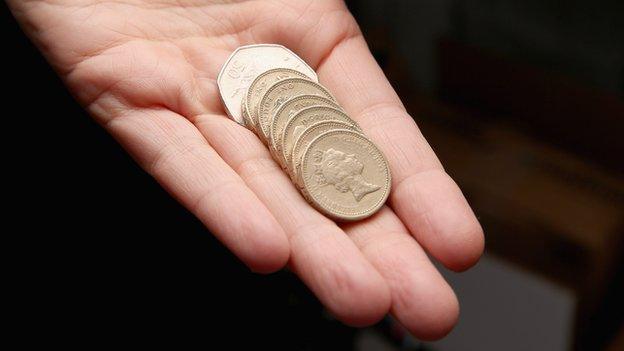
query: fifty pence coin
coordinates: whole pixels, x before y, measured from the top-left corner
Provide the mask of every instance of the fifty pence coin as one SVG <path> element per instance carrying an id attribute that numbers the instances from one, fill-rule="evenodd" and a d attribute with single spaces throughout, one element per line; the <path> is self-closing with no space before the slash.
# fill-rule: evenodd
<path id="1" fill-rule="evenodd" d="M 302 110 L 290 118 L 287 123 L 282 134 L 281 147 L 283 160 L 285 165 L 290 165 L 292 161 L 292 154 L 294 142 L 305 129 L 316 123 L 324 121 L 341 121 L 346 123 L 352 125 L 354 129 L 360 130 L 359 125 L 342 111 L 329 107 L 317 106 L 319 107 L 310 107 Z"/>
<path id="2" fill-rule="evenodd" d="M 235 50 L 229 57 L 222 68 L 218 76 L 217 81 L 221 98 L 228 116 L 240 124 L 243 124 L 242 109 L 243 98 L 249 86 L 256 77 L 263 72 L 275 68 L 286 68 L 293 69 L 302 73 L 314 81 L 319 81 L 316 73 L 299 57 L 291 51 L 283 46 L 275 44 L 259 44 L 255 45 L 242 46 Z"/>
<path id="3" fill-rule="evenodd" d="M 335 101 L 332 95 L 322 86 L 312 81 L 300 78 L 290 78 L 279 81 L 268 88 L 268 89 L 260 101 L 257 114 L 259 134 L 268 140 L 270 123 L 273 115 L 282 104 L 294 97 L 302 95 L 316 95 L 321 96 L 330 100 Z"/>
<path id="4" fill-rule="evenodd" d="M 298 71 L 292 69 L 280 68 L 276 68 L 264 72 L 256 77 L 249 87 L 243 103 L 243 114 L 245 121 L 251 121 L 251 127 L 256 128 L 257 126 L 257 107 L 262 97 L 269 87 L 275 83 L 281 80 L 294 77 L 308 79 L 310 78 Z"/>
<path id="5" fill-rule="evenodd" d="M 338 220 L 344 220 L 351 221 L 365 218 L 373 214 L 383 206 L 390 192 L 391 178 L 389 167 L 383 155 L 377 147 L 363 135 L 357 132 L 341 130 L 333 130 L 320 135 L 313 140 L 303 154 L 300 173 L 303 186 L 303 194 L 314 207 L 328 216 Z"/>

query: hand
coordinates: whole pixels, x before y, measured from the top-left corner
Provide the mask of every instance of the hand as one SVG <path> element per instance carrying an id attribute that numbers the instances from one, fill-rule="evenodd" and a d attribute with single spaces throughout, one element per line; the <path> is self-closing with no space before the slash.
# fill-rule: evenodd
<path id="1" fill-rule="evenodd" d="M 440 338 L 452 328 L 458 316 L 458 304 L 455 295 L 430 261 L 426 252 L 452 270 L 462 271 L 475 263 L 483 251 L 483 232 L 458 187 L 446 173 L 372 57 L 355 22 L 343 3 L 337 0 L 213 1 L 202 0 L 37 1 L 9 0 L 12 11 L 84 107 L 126 148 L 143 168 L 204 223 L 211 232 L 255 272 L 272 272 L 288 264 L 335 316 L 349 325 L 373 324 L 389 311 L 416 336 L 425 339 Z M 316 69 L 321 81 L 387 156 L 394 180 L 388 204 L 376 216 L 353 224 L 336 225 L 309 206 L 255 135 L 226 117 L 219 98 L 215 79 L 223 63 L 236 46 L 257 43 L 278 43 L 290 48 Z"/>

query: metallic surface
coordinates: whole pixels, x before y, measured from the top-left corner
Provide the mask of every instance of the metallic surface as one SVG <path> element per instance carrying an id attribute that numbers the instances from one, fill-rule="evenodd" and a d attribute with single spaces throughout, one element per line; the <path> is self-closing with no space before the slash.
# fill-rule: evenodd
<path id="1" fill-rule="evenodd" d="M 316 123 L 305 129 L 301 135 L 294 141 L 291 162 L 289 166 L 289 170 L 291 174 L 291 177 L 297 185 L 301 186 L 300 171 L 301 161 L 301 157 L 312 141 L 317 137 L 326 132 L 334 130 L 347 130 L 358 131 L 353 126 L 353 124 L 339 121 L 324 121 Z"/>
<path id="2" fill-rule="evenodd" d="M 324 97 L 313 95 L 301 95 L 293 98 L 281 105 L 273 115 L 269 134 L 271 151 L 276 155 L 281 164 L 282 162 L 281 156 L 279 156 L 282 152 L 281 145 L 281 141 L 284 128 L 289 119 L 297 113 L 306 108 L 314 106 L 325 106 L 340 109 L 340 107 L 334 102 Z M 281 165 L 285 168 L 285 163 Z"/>
<path id="3" fill-rule="evenodd" d="M 296 70 L 302 73 L 314 81 L 319 81 L 316 73 L 300 58 L 290 50 L 280 45 L 274 44 L 259 44 L 239 47 L 231 54 L 220 71 L 217 80 L 221 99 L 229 116 L 239 124 L 243 124 L 242 107 L 243 98 L 249 86 L 256 77 L 263 72 L 275 68 L 288 68 Z"/>
<path id="4" fill-rule="evenodd" d="M 389 167 L 383 155 L 377 147 L 363 135 L 357 132 L 341 130 L 334 130 L 323 134 L 315 138 L 302 156 L 301 175 L 303 186 L 303 194 L 312 205 L 329 217 L 339 220 L 351 221 L 365 218 L 373 214 L 383 206 L 390 192 L 391 178 Z"/>
<path id="5" fill-rule="evenodd" d="M 306 79 L 296 78 L 289 78 L 278 82 L 269 87 L 259 103 L 257 115 L 259 131 L 259 135 L 268 141 L 268 137 L 270 128 L 270 122 L 274 114 L 283 103 L 297 96 L 306 95 L 316 95 L 324 97 L 330 100 L 335 101 L 332 95 L 323 87 L 317 83 Z"/>
<path id="6" fill-rule="evenodd" d="M 291 162 L 292 153 L 294 142 L 306 128 L 316 123 L 323 121 L 341 121 L 351 125 L 356 129 L 360 129 L 356 122 L 351 119 L 350 117 L 340 110 L 329 107 L 311 107 L 303 110 L 291 117 L 285 126 L 281 141 L 282 156 L 285 163 L 288 166 Z"/>
<path id="7" fill-rule="evenodd" d="M 257 116 L 258 104 L 270 86 L 279 81 L 289 78 L 297 78 L 310 79 L 299 71 L 283 68 L 276 68 L 264 72 L 256 77 L 249 87 L 243 104 L 243 113 L 246 114 L 246 119 L 251 121 L 252 126 L 258 133 L 257 126 L 258 119 Z"/>

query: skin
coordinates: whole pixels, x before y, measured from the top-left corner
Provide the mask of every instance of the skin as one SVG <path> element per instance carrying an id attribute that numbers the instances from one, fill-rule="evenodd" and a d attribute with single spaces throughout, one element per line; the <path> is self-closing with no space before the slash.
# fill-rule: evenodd
<path id="1" fill-rule="evenodd" d="M 458 187 L 447 174 L 370 53 L 354 19 L 340 0 L 229 1 L 189 0 L 120 0 L 114 1 L 72 0 L 39 1 L 9 0 L 8 5 L 28 35 L 32 38 L 81 104 L 173 196 L 197 216 L 219 240 L 253 271 L 267 273 L 289 266 L 337 318 L 350 325 L 363 326 L 378 321 L 389 312 L 417 337 L 426 340 L 440 338 L 450 331 L 458 318 L 459 308 L 455 294 L 430 261 L 428 255 L 454 271 L 462 271 L 476 263 L 483 250 L 483 231 Z M 375 216 L 356 223 L 336 225 L 308 205 L 254 134 L 227 118 L 218 96 L 216 78 L 223 62 L 236 47 L 256 43 L 277 43 L 287 46 L 306 60 L 350 115 L 386 155 L 393 174 L 393 189 L 387 205 Z"/>

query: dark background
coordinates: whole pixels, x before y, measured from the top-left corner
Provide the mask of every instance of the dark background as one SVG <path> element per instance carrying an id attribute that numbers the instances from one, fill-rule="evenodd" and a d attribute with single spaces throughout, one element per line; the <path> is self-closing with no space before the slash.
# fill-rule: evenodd
<path id="1" fill-rule="evenodd" d="M 616 0 L 584 1 L 518 0 L 354 0 L 349 2 L 380 64 L 451 176 L 460 184 L 486 232 L 486 256 L 469 274 L 470 280 L 445 274 L 460 297 L 464 312 L 455 331 L 444 342 L 430 345 L 433 349 L 524 350 L 624 350 L 624 329 L 622 320 L 624 208 L 624 3 Z"/>
<path id="2" fill-rule="evenodd" d="M 623 274 L 622 234 L 624 227 L 624 9 L 619 1 L 399 1 L 354 0 L 348 2 L 381 66 L 447 168 L 463 189 L 486 230 L 487 255 L 566 290 L 575 299 L 568 348 L 580 350 L 624 350 L 621 302 Z M 53 71 L 26 38 L 3 5 L 4 71 L 5 173 L 7 219 L 4 230 L 10 308 L 17 311 L 11 322 L 16 331 L 26 332 L 20 342 L 65 345 L 180 345 L 192 342 L 205 348 L 224 340 L 232 348 L 262 348 L 298 350 L 362 349 L 362 331 L 346 327 L 328 317 L 313 296 L 288 271 L 268 276 L 253 275 L 234 258 L 190 214 L 166 194 L 73 100 Z M 445 350 L 444 345 L 424 345 L 404 337 L 389 320 L 368 331 L 384 341 L 387 349 L 412 349 Z M 464 340 L 464 350 L 482 349 L 483 339 Z M 462 301 L 462 285 L 453 283 Z"/>

